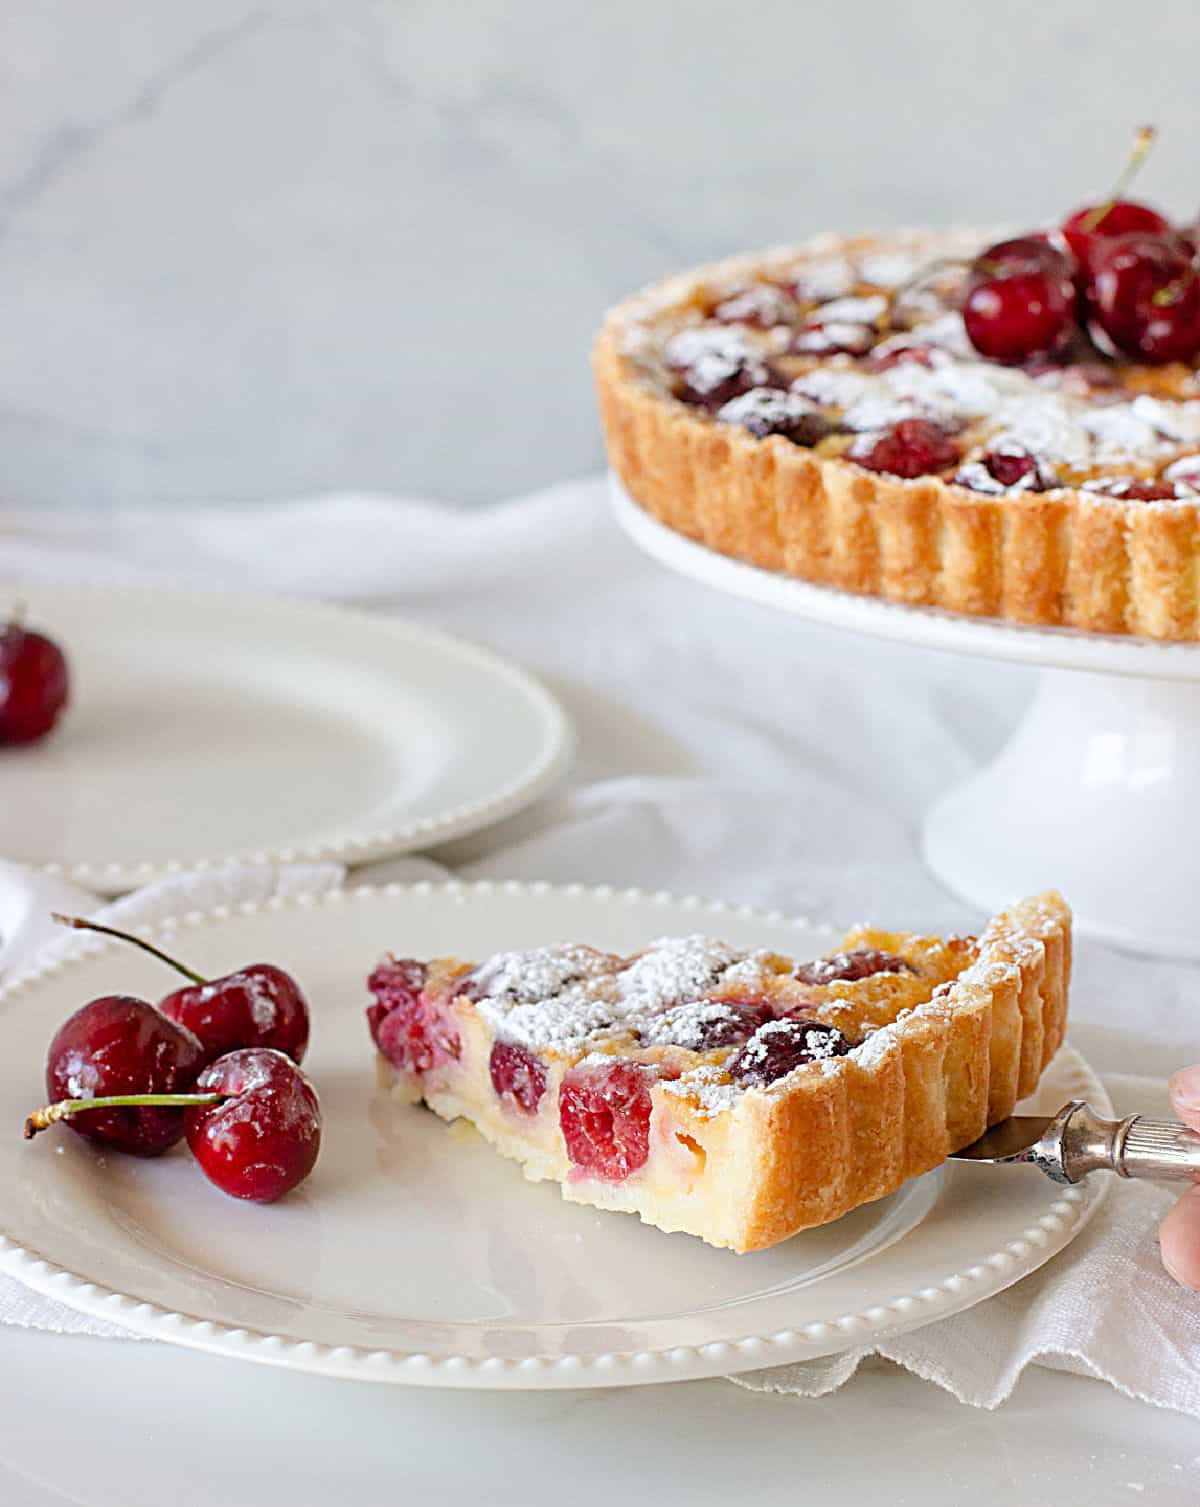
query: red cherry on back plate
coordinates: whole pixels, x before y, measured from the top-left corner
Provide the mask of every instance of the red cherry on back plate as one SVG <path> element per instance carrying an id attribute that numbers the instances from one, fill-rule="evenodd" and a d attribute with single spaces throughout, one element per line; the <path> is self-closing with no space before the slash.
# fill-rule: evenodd
<path id="1" fill-rule="evenodd" d="M 1047 243 L 1026 237 L 990 246 L 974 262 L 962 313 L 967 334 L 978 352 L 991 359 L 1015 363 L 1056 350 L 1068 339 L 1074 324 L 1075 293 L 1066 259 Z"/>
<path id="2" fill-rule="evenodd" d="M 69 695 L 69 674 L 65 656 L 52 640 L 39 633 L 26 630 L 17 623 L 9 623 L 0 633 L 0 744 L 26 744 L 39 740 L 51 731 L 67 703 Z"/>
<path id="3" fill-rule="evenodd" d="M 186 1130 L 189 1147 L 207 1178 L 233 1197 L 263 1203 L 274 1201 L 300 1183 L 312 1169 L 318 1157 L 321 1137 L 321 1114 L 315 1089 L 293 1061 L 280 1052 L 257 1047 L 228 1053 L 205 1068 L 195 1083 L 198 1092 L 218 1092 L 233 1096 L 221 1103 L 186 1111 Z"/>
<path id="4" fill-rule="evenodd" d="M 106 996 L 84 1005 L 59 1028 L 48 1048 L 45 1079 L 50 1101 L 106 1097 L 134 1093 L 174 1093 L 190 1091 L 205 1058 L 198 1039 L 144 1001 L 125 996 Z M 140 1156 L 154 1156 L 167 1149 L 184 1136 L 184 1115 L 181 1109 L 130 1107 L 88 1112 L 68 1121 L 72 1130 L 95 1143 Z"/>
<path id="5" fill-rule="evenodd" d="M 644 1165 L 649 1153 L 649 1125 L 652 1107 L 650 1089 L 658 1070 L 630 1061 L 617 1060 L 610 1065 L 576 1066 L 565 1074 L 559 1096 L 560 1123 L 570 1161 L 582 1172 L 607 1181 L 619 1182 Z"/>
<path id="6" fill-rule="evenodd" d="M 240 1047 L 262 1047 L 280 1050 L 298 1064 L 302 1061 L 309 1041 L 310 1017 L 306 1000 L 295 979 L 276 966 L 260 962 L 202 984 L 186 986 L 164 997 L 158 1005 L 162 1012 L 195 1034 L 204 1046 L 208 1061 Z"/>
<path id="7" fill-rule="evenodd" d="M 1095 254 L 1091 304 L 1096 322 L 1118 350 L 1136 361 L 1153 364 L 1192 360 L 1200 350 L 1200 283 L 1194 248 L 1181 238 L 1171 235 L 1132 234 L 1109 242 Z"/>

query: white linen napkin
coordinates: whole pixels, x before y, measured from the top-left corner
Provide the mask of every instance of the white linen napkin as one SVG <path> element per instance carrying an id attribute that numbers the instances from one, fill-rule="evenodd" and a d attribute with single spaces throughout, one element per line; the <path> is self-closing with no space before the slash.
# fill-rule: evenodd
<path id="1" fill-rule="evenodd" d="M 0 507 L 0 576 L 21 580 L 35 618 L 38 579 L 155 580 L 182 560 L 192 581 L 362 601 L 483 641 L 540 672 L 566 704 L 581 738 L 571 783 L 532 811 L 434 854 L 462 877 L 498 876 L 659 886 L 851 923 L 864 918 L 928 929 L 970 929 L 979 915 L 941 890 L 918 858 L 919 817 L 932 799 L 1000 745 L 1032 686 L 1027 670 L 883 643 L 801 623 L 677 579 L 629 547 L 609 518 L 603 484 L 587 480 L 472 514 L 356 494 L 251 507 L 61 512 Z M 1121 1183 L 1085 1233 L 1045 1268 L 1005 1294 L 877 1350 L 969 1402 L 994 1407 L 1028 1363 L 1081 1371 L 1150 1401 L 1200 1416 L 1200 1299 L 1175 1287 L 1158 1266 L 1155 1227 L 1170 1195 L 1150 1186 Z M 1079 939 L 1070 1037 L 1097 1070 L 1149 1074 L 1154 1084 L 1110 1084 L 1124 1108 L 1157 1109 L 1168 1072 L 1200 1057 L 1196 1005 L 1200 976 L 1193 965 L 1136 957 Z M 865 1352 L 739 1378 L 740 1384 L 817 1396 L 847 1381 Z M 0 1320 L 97 1332 L 89 1322 L 32 1298 L 0 1295 Z M 439 871 L 424 860 L 378 865 L 365 878 Z M 197 904 L 183 876 L 167 909 Z M 130 922 L 153 895 L 118 902 Z"/>

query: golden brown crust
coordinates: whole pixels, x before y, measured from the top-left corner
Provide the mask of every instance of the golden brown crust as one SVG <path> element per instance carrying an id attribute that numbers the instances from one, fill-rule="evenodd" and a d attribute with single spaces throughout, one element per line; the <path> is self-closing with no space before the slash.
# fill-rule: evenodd
<path id="1" fill-rule="evenodd" d="M 891 1193 L 906 1180 L 929 1170 L 1011 1113 L 1018 1099 L 1031 1093 L 1064 1038 L 1070 968 L 1071 913 L 1059 895 L 1048 892 L 998 915 L 981 936 L 979 960 L 941 994 L 875 1035 L 871 1050 L 839 1060 L 833 1072 L 793 1074 L 784 1093 L 748 1091 L 739 1101 L 722 1136 L 726 1144 L 714 1175 L 728 1179 L 729 1194 L 721 1198 L 709 1190 L 706 1213 L 719 1209 L 729 1218 L 725 1229 L 693 1229 L 709 1241 L 743 1251 L 764 1248 L 800 1230 L 835 1219 L 860 1204 Z M 687 1131 L 704 1147 L 705 1117 L 697 1113 Z"/>
<path id="2" fill-rule="evenodd" d="M 613 310 L 594 347 L 594 369 L 610 464 L 633 499 L 663 524 L 726 555 L 811 582 L 903 603 L 1040 625 L 1190 642 L 1200 637 L 1200 501 L 1128 503 L 1078 490 L 984 496 L 934 477 L 910 481 L 866 470 L 837 456 L 819 456 L 775 435 L 760 439 L 737 426 L 719 423 L 646 383 L 625 350 L 628 325 L 645 311 L 645 294 Z M 688 285 L 682 281 L 672 287 L 677 301 Z"/>

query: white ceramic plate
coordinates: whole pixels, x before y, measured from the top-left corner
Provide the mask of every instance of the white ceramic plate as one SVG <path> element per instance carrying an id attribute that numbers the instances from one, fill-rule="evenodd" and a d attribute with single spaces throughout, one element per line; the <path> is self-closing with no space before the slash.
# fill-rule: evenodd
<path id="1" fill-rule="evenodd" d="M 363 1021 L 364 975 L 382 951 L 469 955 L 575 937 L 626 953 L 660 934 L 706 930 L 738 943 L 812 954 L 829 949 L 831 930 L 760 913 L 631 892 L 489 883 L 384 887 L 188 918 L 161 931 L 199 969 L 214 973 L 260 957 L 296 971 L 316 1005 L 310 1068 L 325 1106 L 325 1143 L 316 1172 L 292 1197 L 266 1209 L 237 1203 L 210 1187 L 180 1149 L 155 1162 L 102 1155 L 65 1130 L 24 1143 L 14 1133 L 0 1138 L 0 1266 L 52 1297 L 151 1337 L 323 1374 L 391 1382 L 506 1387 L 596 1386 L 711 1376 L 835 1352 L 874 1334 L 901 1332 L 966 1307 L 1033 1270 L 1074 1236 L 1099 1203 L 1101 1182 L 1060 1190 L 1031 1169 L 947 1168 L 908 1185 L 890 1198 L 764 1252 L 741 1257 L 636 1222 L 563 1202 L 555 1184 L 526 1184 L 516 1166 L 422 1111 L 375 1096 L 373 1053 Z M 40 1095 L 43 1048 L 59 1020 L 89 997 L 117 990 L 153 996 L 172 985 L 160 965 L 118 944 L 102 944 L 14 983 L 0 995 L 0 1123 L 15 1128 Z M 1079 1094 L 1106 1108 L 1104 1092 L 1078 1056 L 1066 1051 L 1048 1076 L 1040 1101 L 1048 1108 Z"/>
<path id="2" fill-rule="evenodd" d="M 564 771 L 573 743 L 560 707 L 534 679 L 487 651 L 412 624 L 318 604 L 164 587 L 30 587 L 30 620 L 62 642 L 73 665 L 74 702 L 52 738 L 32 748 L 0 750 L 0 851 L 105 893 L 117 893 L 178 870 L 239 858 L 363 862 L 459 837 L 511 814 L 545 790 Z M 18 594 L 3 587 L 0 606 Z"/>

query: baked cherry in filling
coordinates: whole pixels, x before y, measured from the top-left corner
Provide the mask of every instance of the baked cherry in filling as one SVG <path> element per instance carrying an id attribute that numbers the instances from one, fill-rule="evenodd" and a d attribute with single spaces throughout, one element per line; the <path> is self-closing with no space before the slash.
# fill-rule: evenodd
<path id="1" fill-rule="evenodd" d="M 780 435 L 800 445 L 813 446 L 834 430 L 835 426 L 820 410 L 818 406 L 797 393 L 767 388 L 755 388 L 722 406 L 717 415 L 720 422 L 737 424 L 757 436 Z"/>
<path id="2" fill-rule="evenodd" d="M 674 1006 L 653 1023 L 653 1028 L 640 1033 L 643 1041 L 659 1045 L 676 1045 L 692 1051 L 704 1052 L 740 1044 L 749 1038 L 760 1025 L 773 1018 L 774 1012 L 767 1002 L 754 999 L 733 999 L 729 1000 L 703 1000 Z"/>
<path id="3" fill-rule="evenodd" d="M 1085 483 L 1083 490 L 1131 501 L 1149 502 L 1176 499 L 1180 492 L 1173 481 L 1146 480 L 1137 478 L 1103 478 Z"/>
<path id="4" fill-rule="evenodd" d="M 842 952 L 800 965 L 792 976 L 799 982 L 819 986 L 838 981 L 854 982 L 880 973 L 916 973 L 914 966 L 904 958 L 872 948 L 860 948 Z"/>
<path id="5" fill-rule="evenodd" d="M 861 435 L 847 454 L 865 469 L 911 479 L 945 470 L 957 463 L 960 453 L 955 442 L 941 426 L 926 419 L 912 418 L 899 421 L 882 432 Z"/>
<path id="6" fill-rule="evenodd" d="M 372 1036 L 380 1051 L 395 1066 L 418 1074 L 450 1059 L 457 1060 L 461 1054 L 461 1044 L 457 1031 L 438 1002 L 429 998 L 424 990 L 427 974 L 427 965 L 416 960 L 389 958 L 378 966 L 368 979 L 368 987 L 375 996 L 376 1003 L 367 1008 L 367 1017 Z"/>
<path id="7" fill-rule="evenodd" d="M 579 1065 L 565 1073 L 559 1096 L 560 1124 L 570 1161 L 580 1173 L 608 1181 L 620 1181 L 644 1166 L 649 1154 L 649 1130 L 652 1106 L 650 1086 L 662 1074 L 657 1068 L 621 1059 L 611 1064 Z"/>
<path id="8" fill-rule="evenodd" d="M 820 1021 L 793 1015 L 764 1024 L 727 1065 L 727 1070 L 735 1082 L 750 1086 L 764 1087 L 785 1076 L 799 1066 L 847 1054 L 853 1046 L 837 1027 Z"/>
<path id="9" fill-rule="evenodd" d="M 493 1044 L 489 1059 L 489 1074 L 494 1091 L 507 1106 L 527 1115 L 536 1113 L 546 1088 L 547 1078 L 545 1067 L 541 1059 L 520 1044 L 497 1039 Z"/>

